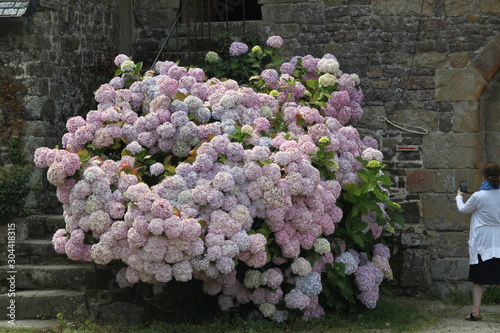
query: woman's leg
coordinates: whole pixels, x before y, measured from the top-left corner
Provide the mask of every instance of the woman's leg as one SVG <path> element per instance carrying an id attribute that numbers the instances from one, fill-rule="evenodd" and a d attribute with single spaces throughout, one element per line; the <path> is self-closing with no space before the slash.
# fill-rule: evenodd
<path id="1" fill-rule="evenodd" d="M 473 298 L 472 315 L 476 317 L 481 315 L 480 314 L 480 310 L 481 302 L 484 291 L 484 285 L 474 283 L 473 286 Z"/>

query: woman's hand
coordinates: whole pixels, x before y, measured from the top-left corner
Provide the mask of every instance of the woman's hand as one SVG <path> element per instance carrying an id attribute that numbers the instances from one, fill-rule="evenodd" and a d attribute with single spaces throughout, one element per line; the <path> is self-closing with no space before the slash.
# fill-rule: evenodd
<path id="1" fill-rule="evenodd" d="M 459 195 L 463 195 L 463 193 L 459 188 L 457 191 L 457 197 Z"/>

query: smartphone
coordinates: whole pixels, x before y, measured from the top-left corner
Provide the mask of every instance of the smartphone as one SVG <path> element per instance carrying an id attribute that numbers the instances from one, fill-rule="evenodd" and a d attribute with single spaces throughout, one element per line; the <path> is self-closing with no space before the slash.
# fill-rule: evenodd
<path id="1" fill-rule="evenodd" d="M 460 184 L 460 190 L 465 193 L 467 193 L 467 183 L 465 181 L 461 181 Z"/>

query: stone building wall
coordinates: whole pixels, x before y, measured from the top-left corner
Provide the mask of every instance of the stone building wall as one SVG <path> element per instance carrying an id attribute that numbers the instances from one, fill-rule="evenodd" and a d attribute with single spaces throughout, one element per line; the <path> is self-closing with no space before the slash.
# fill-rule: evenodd
<path id="1" fill-rule="evenodd" d="M 468 217 L 457 214 L 454 202 L 454 194 L 461 180 L 467 181 L 471 190 L 477 189 L 479 184 L 478 169 L 488 155 L 499 163 L 497 142 L 499 127 L 492 125 L 498 103 L 493 96 L 498 96 L 498 83 L 493 79 L 500 66 L 500 7 L 498 1 L 476 0 L 283 0 L 259 0 L 263 14 L 262 31 L 284 36 L 287 47 L 292 45 L 290 55 L 299 55 L 333 53 L 339 60 L 343 71 L 360 75 L 365 96 L 364 118 L 354 125 L 363 133 L 376 137 L 397 186 L 393 194 L 405 209 L 406 225 L 395 236 L 395 251 L 396 273 L 402 292 L 430 292 L 443 296 L 454 290 L 466 293 L 470 286 L 466 281 L 468 269 Z M 417 151 L 398 151 L 397 146 L 416 145 Z M 480 101 L 485 91 L 489 92 L 489 101 Z"/>
<path id="2" fill-rule="evenodd" d="M 23 110 L 22 123 L 11 131 L 13 136 L 22 136 L 28 153 L 32 154 L 37 147 L 43 146 L 54 147 L 61 144 L 61 138 L 65 131 L 66 120 L 72 116 L 83 115 L 96 106 L 93 99 L 93 93 L 101 84 L 114 76 L 113 59 L 119 51 L 130 52 L 126 44 L 127 38 L 121 38 L 122 31 L 126 31 L 126 23 L 115 1 L 42 1 L 33 2 L 33 10 L 24 22 L 0 18 L 0 65 L 2 76 L 12 80 L 19 87 L 16 92 L 16 99 L 22 102 Z M 43 195 L 33 196 L 30 200 L 29 206 L 42 212 L 56 208 Z M 1 140 L 0 145 L 0 166 L 11 163 L 7 157 L 7 140 Z M 42 187 L 46 187 L 41 170 L 37 170 L 31 180 L 35 184 L 43 183 Z M 7 111 L 4 117 L 12 117 Z M 4 121 L 1 126 L 7 126 Z"/>

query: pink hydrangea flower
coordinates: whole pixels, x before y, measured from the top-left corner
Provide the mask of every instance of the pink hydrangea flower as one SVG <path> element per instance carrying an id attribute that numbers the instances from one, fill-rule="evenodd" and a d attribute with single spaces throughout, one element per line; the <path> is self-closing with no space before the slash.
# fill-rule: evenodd
<path id="1" fill-rule="evenodd" d="M 230 56 L 235 57 L 243 54 L 247 52 L 248 52 L 248 45 L 244 44 L 246 43 L 237 42 L 233 42 L 230 47 L 229 52 Z"/>

